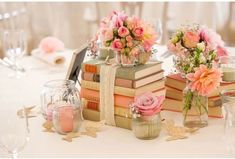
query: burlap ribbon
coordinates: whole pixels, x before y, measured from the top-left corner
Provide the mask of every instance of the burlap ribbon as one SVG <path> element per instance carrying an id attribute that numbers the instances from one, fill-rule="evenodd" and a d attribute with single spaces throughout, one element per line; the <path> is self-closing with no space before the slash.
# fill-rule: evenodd
<path id="1" fill-rule="evenodd" d="M 105 120 L 108 125 L 116 126 L 114 114 L 114 91 L 115 79 L 116 71 L 119 66 L 118 66 L 114 64 L 112 65 L 101 65 L 100 72 L 100 115 L 101 120 Z"/>

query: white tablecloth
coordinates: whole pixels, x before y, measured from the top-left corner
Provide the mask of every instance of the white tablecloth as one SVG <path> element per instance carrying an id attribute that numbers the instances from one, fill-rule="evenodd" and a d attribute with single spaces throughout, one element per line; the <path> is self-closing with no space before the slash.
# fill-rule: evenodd
<path id="1" fill-rule="evenodd" d="M 28 157 L 32 158 L 37 157 L 116 157 L 227 157 L 232 156 L 226 149 L 226 145 L 223 139 L 223 127 L 224 119 L 220 119 L 210 118 L 208 126 L 199 130 L 198 133 L 192 135 L 187 139 L 167 142 L 165 139 L 167 138 L 166 134 L 162 131 L 159 137 L 153 140 L 140 140 L 136 138 L 130 130 L 110 126 L 106 126 L 105 130 L 99 133 L 97 138 L 93 138 L 86 136 L 74 139 L 72 143 L 65 142 L 60 134 L 48 133 L 42 132 L 43 117 L 39 116 L 30 119 L 30 141 L 20 155 L 20 157 Z M 28 69 L 26 75 L 19 80 L 11 79 L 7 76 L 11 71 L 7 68 L 0 66 L 0 112 L 3 108 L 16 109 L 23 104 L 27 106 L 36 105 L 39 109 L 40 105 L 40 92 L 43 88 L 43 84 L 47 81 L 55 79 L 64 79 L 67 69 L 68 63 L 63 67 L 58 68 L 52 67 L 32 57 L 24 57 L 21 63 Z M 173 119 L 176 123 L 181 124 L 182 117 L 180 113 L 176 113 L 164 111 L 162 113 L 162 117 L 166 119 Z M 170 57 L 164 61 L 163 69 L 172 69 L 169 67 Z M 9 156 L 7 153 L 0 150 L 0 158 Z M 160 47 L 159 54 L 165 51 L 166 47 Z M 4 124 L 4 121 L 0 121 L 0 129 L 2 124 Z"/>

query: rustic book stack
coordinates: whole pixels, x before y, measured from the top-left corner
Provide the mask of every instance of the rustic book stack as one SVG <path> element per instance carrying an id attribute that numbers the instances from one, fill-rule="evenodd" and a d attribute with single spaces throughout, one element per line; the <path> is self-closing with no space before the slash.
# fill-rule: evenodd
<path id="1" fill-rule="evenodd" d="M 134 97 L 142 94 L 146 92 L 152 92 L 156 95 L 165 95 L 165 89 L 163 77 L 163 71 L 161 67 L 161 62 L 156 62 L 152 63 L 148 63 L 144 65 L 140 65 L 133 67 L 129 68 L 119 67 L 116 72 L 114 91 L 114 107 L 115 121 L 117 126 L 122 128 L 131 129 L 131 119 L 132 117 L 129 110 L 130 104 L 134 101 Z M 99 110 L 103 106 L 99 104 L 100 100 L 100 76 L 99 74 L 100 70 L 100 66 L 105 62 L 95 59 L 83 63 L 82 66 L 81 96 L 83 99 L 83 104 L 84 108 L 83 113 L 84 118 L 88 120 L 99 121 L 100 117 Z"/>
<path id="2" fill-rule="evenodd" d="M 179 74 L 171 74 L 166 77 L 165 86 L 166 84 L 166 98 L 163 104 L 163 109 L 172 111 L 181 112 L 183 108 L 183 91 L 186 86 L 186 80 L 182 78 L 181 77 Z M 215 117 L 219 118 L 223 117 L 222 107 L 222 103 L 220 95 L 220 92 L 224 89 L 235 89 L 235 83 L 228 83 L 222 82 L 219 88 L 208 95 L 208 113 L 209 117 Z"/>

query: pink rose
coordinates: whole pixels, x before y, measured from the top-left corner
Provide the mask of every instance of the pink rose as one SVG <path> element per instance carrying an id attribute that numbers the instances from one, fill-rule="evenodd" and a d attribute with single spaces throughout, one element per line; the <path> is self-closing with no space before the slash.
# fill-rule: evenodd
<path id="1" fill-rule="evenodd" d="M 129 35 L 129 30 L 125 27 L 123 26 L 119 28 L 118 31 L 118 35 L 121 37 L 127 37 L 125 36 Z"/>
<path id="2" fill-rule="evenodd" d="M 139 53 L 139 49 L 136 47 L 132 49 L 129 54 L 133 56 L 137 56 Z"/>
<path id="3" fill-rule="evenodd" d="M 57 51 L 64 51 L 65 47 L 64 49 L 64 43 L 58 39 L 53 37 L 47 37 L 41 40 L 39 45 L 39 49 L 45 53 L 53 53 Z"/>
<path id="4" fill-rule="evenodd" d="M 107 29 L 104 33 L 103 41 L 104 39 L 104 41 L 108 41 L 113 39 L 113 30 L 111 29 Z"/>
<path id="5" fill-rule="evenodd" d="M 186 77 L 191 83 L 189 84 L 189 88 L 193 91 L 198 91 L 199 95 L 205 96 L 209 94 L 219 86 L 220 86 L 220 82 L 222 81 L 222 74 L 219 69 L 211 68 L 212 69 L 206 68 L 208 67 L 204 65 L 200 65 L 199 69 L 198 67 L 195 73 L 190 73 L 186 75 Z"/>
<path id="6" fill-rule="evenodd" d="M 130 47 L 134 46 L 133 45 L 133 43 L 134 42 L 131 41 L 127 42 L 127 46 Z"/>
<path id="7" fill-rule="evenodd" d="M 144 32 L 144 31 L 143 27 L 137 27 L 133 29 L 133 32 L 134 36 L 138 37 L 142 37 Z"/>
<path id="8" fill-rule="evenodd" d="M 126 37 L 126 41 L 130 42 L 131 41 L 134 39 L 129 35 L 127 36 Z"/>
<path id="9" fill-rule="evenodd" d="M 183 38 L 184 46 L 188 48 L 193 48 L 197 46 L 197 43 L 199 43 L 200 37 L 198 33 L 196 32 L 191 31 L 187 31 L 183 36 Z"/>
<path id="10" fill-rule="evenodd" d="M 144 116 L 151 116 L 161 111 L 162 104 L 164 100 L 164 96 L 161 96 L 157 97 L 153 94 L 149 92 L 135 98 L 133 105 L 134 109 L 135 107 L 136 112 Z"/>
<path id="11" fill-rule="evenodd" d="M 112 43 L 112 45 L 111 45 L 113 49 L 119 51 L 123 48 L 124 48 L 123 44 L 120 39 L 115 39 Z"/>

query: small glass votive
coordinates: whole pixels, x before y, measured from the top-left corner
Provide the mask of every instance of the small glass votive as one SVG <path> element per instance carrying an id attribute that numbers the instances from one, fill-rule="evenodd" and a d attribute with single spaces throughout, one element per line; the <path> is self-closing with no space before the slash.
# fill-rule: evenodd
<path id="1" fill-rule="evenodd" d="M 235 153 L 235 89 L 232 89 L 228 90 L 223 90 L 221 93 L 223 106 L 225 110 L 225 116 L 224 131 L 224 135 L 225 141 L 227 145 L 228 150 L 232 153 Z"/>
<path id="2" fill-rule="evenodd" d="M 137 114 L 133 114 L 132 121 L 132 130 L 137 138 L 141 139 L 150 140 L 148 139 L 153 139 L 159 136 L 161 129 L 161 119 L 160 112 L 154 115 L 148 116 L 144 116 Z"/>
<path id="3" fill-rule="evenodd" d="M 221 69 L 223 73 L 223 75 L 222 80 L 227 82 L 231 82 L 235 81 L 235 56 L 223 56 L 219 58 L 219 64 Z"/>
<path id="4" fill-rule="evenodd" d="M 71 132 L 77 132 L 79 129 L 82 123 L 82 113 L 80 108 L 67 103 L 63 103 L 65 104 L 60 104 L 56 105 L 53 111 L 53 125 L 56 131 L 61 134 L 65 134 Z"/>

